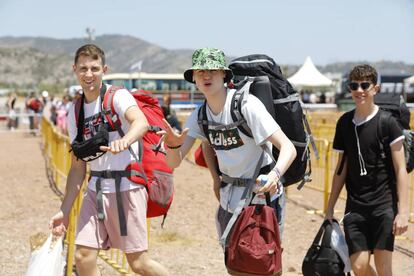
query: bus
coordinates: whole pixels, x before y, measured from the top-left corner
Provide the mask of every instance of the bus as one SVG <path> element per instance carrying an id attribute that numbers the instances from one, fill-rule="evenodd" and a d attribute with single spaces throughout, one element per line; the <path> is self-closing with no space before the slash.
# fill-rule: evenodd
<path id="1" fill-rule="evenodd" d="M 414 106 L 414 85 L 403 81 L 412 75 L 401 75 L 379 75 L 378 80 L 380 84 L 380 93 L 396 93 L 402 95 L 407 103 L 408 107 Z M 348 89 L 348 81 L 347 83 L 348 74 L 343 76 L 341 81 L 341 85 L 339 90 L 335 97 L 335 101 L 339 109 L 346 111 L 354 107 L 351 95 Z"/>
<path id="2" fill-rule="evenodd" d="M 201 104 L 203 102 L 204 98 L 201 92 L 197 90 L 195 85 L 184 80 L 183 74 L 166 74 L 152 73 L 139 72 L 135 73 L 117 73 L 104 75 L 103 80 L 106 83 L 117 86 L 123 86 L 130 90 L 134 88 L 147 90 L 151 92 L 161 100 L 164 94 L 166 93 L 171 94 L 172 104 L 176 106 L 181 105 L 188 105 L 193 106 Z"/>

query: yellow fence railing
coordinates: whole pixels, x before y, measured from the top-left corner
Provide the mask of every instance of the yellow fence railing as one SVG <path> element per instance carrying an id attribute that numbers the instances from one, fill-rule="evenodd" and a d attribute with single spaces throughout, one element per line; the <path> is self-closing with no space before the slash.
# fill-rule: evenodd
<path id="1" fill-rule="evenodd" d="M 312 170 L 312 181 L 304 187 L 323 192 L 323 200 L 319 210 L 322 211 L 326 209 L 333 175 L 338 157 L 338 154 L 332 151 L 332 141 L 335 130 L 335 124 L 340 114 L 336 112 L 311 112 L 307 115 L 315 139 L 320 158 L 316 161 L 314 153 L 311 154 Z M 59 133 L 49 120 L 42 118 L 41 129 L 43 144 L 43 152 L 46 162 L 49 181 L 54 189 L 56 194 L 62 197 L 66 182 L 66 178 L 70 167 L 71 157 L 69 152 L 70 146 L 68 137 Z M 79 193 L 70 215 L 70 221 L 66 238 L 66 242 L 68 247 L 67 254 L 67 275 L 72 275 L 74 256 L 74 246 L 76 223 L 82 200 L 82 193 Z M 121 275 L 135 275 L 129 267 L 124 254 L 115 248 L 107 251 L 101 251 L 98 255 Z M 410 222 L 414 222 L 414 195 L 413 174 L 409 174 Z M 345 198 L 346 193 L 344 188 L 341 194 L 341 198 Z M 86 179 L 83 186 L 86 187 Z"/>

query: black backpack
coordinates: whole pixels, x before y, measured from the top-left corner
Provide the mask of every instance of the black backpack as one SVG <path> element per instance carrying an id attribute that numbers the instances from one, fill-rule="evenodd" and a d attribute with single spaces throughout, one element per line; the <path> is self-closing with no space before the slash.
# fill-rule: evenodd
<path id="1" fill-rule="evenodd" d="M 410 112 L 402 96 L 396 93 L 379 93 L 375 95 L 374 101 L 380 108 L 387 112 L 380 112 L 379 122 L 378 127 L 378 133 L 380 144 L 380 153 L 383 158 L 386 158 L 387 155 L 384 149 L 388 149 L 385 142 L 387 139 L 387 129 L 389 117 L 394 117 L 403 131 L 405 138 L 403 143 L 405 152 L 406 168 L 409 174 L 414 168 L 414 132 L 410 130 Z"/>
<path id="2" fill-rule="evenodd" d="M 338 253 L 331 247 L 331 241 L 332 227 L 331 223 L 326 219 L 321 226 L 311 246 L 307 252 L 302 264 L 302 272 L 304 276 L 346 276 L 344 269 L 345 265 Z"/>
<path id="3" fill-rule="evenodd" d="M 241 105 L 244 95 L 242 87 L 246 85 L 250 85 L 249 93 L 252 94 L 262 101 L 268 111 L 295 146 L 297 152 L 297 156 L 282 178 L 282 182 L 285 187 L 301 181 L 297 188 L 302 188 L 305 182 L 310 182 L 311 167 L 310 160 L 309 144 L 312 144 L 315 155 L 318 158 L 317 150 L 305 115 L 301 106 L 299 94 L 286 79 L 282 74 L 280 67 L 276 64 L 274 60 L 266 55 L 257 54 L 240 57 L 230 62 L 229 67 L 232 71 L 234 76 L 234 84 L 237 91 L 232 100 L 232 117 L 233 121 L 243 119 L 244 123 L 238 126 L 239 130 L 243 132 L 246 136 L 252 137 L 251 132 L 241 113 Z M 280 153 L 277 148 L 273 147 L 273 156 L 276 161 Z"/>

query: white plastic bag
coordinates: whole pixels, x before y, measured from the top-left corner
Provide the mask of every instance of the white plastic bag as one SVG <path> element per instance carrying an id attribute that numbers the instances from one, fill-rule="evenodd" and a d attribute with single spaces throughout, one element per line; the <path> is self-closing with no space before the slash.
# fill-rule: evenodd
<path id="1" fill-rule="evenodd" d="M 65 262 L 65 257 L 63 256 L 63 252 L 62 237 L 55 239 L 50 235 L 43 245 L 39 248 L 32 252 L 26 276 L 62 276 L 64 272 Z"/>
<path id="2" fill-rule="evenodd" d="M 345 238 L 343 233 L 338 223 L 339 222 L 333 221 L 332 224 L 331 245 L 331 246 L 338 254 L 341 258 L 344 263 L 344 272 L 347 273 L 351 271 L 351 265 L 349 257 L 349 253 Z"/>

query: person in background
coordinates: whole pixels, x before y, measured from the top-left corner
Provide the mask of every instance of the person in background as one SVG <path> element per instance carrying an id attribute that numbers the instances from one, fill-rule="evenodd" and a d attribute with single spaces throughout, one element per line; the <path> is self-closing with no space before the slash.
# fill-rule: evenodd
<path id="1" fill-rule="evenodd" d="M 30 92 L 29 96 L 26 100 L 26 109 L 29 119 L 29 126 L 31 134 L 36 135 L 39 128 L 39 125 L 41 113 L 43 109 L 43 104 L 41 100 L 39 99 L 34 91 L 33 91 L 31 92 Z"/>
<path id="2" fill-rule="evenodd" d="M 163 96 L 163 102 L 162 107 L 161 105 L 165 117 L 167 121 L 171 126 L 173 128 L 177 131 L 180 132 L 182 131 L 181 123 L 179 121 L 174 110 L 171 109 L 171 101 L 172 103 L 171 94 L 169 93 Z"/>
<path id="3" fill-rule="evenodd" d="M 56 112 L 56 125 L 59 130 L 64 134 L 67 134 L 67 116 L 70 106 L 70 99 L 69 95 L 65 95 L 62 100 L 56 107 L 55 114 Z"/>
<path id="4" fill-rule="evenodd" d="M 42 106 L 46 106 L 49 101 L 49 92 L 45 90 L 44 91 L 43 90 L 41 94 L 42 98 Z"/>
<path id="5" fill-rule="evenodd" d="M 344 185 L 346 186 L 347 194 L 344 222 L 344 229 L 352 266 L 355 275 L 392 275 L 392 256 L 395 236 L 400 235 L 407 231 L 408 223 L 408 180 L 405 161 L 403 144 L 404 136 L 395 119 L 391 116 L 387 123 L 387 134 L 385 155 L 381 153 L 378 137 L 379 119 L 383 111 L 374 103 L 374 97 L 380 88 L 377 82 L 377 71 L 371 65 L 358 65 L 352 69 L 349 75 L 349 90 L 356 105 L 355 109 L 348 112 L 341 116 L 337 123 L 333 147 L 339 154 L 336 172 L 333 177 L 332 186 L 325 218 L 329 220 L 333 219 L 335 205 Z M 370 265 L 371 254 L 374 254 L 376 272 Z"/>
<path id="6" fill-rule="evenodd" d="M 15 107 L 17 99 L 17 95 L 16 92 L 11 92 L 7 100 L 6 107 L 7 105 L 8 117 L 8 122 L 7 124 L 9 129 L 12 130 L 16 129 L 17 128 L 18 120 L 18 116 L 17 118 Z"/>

